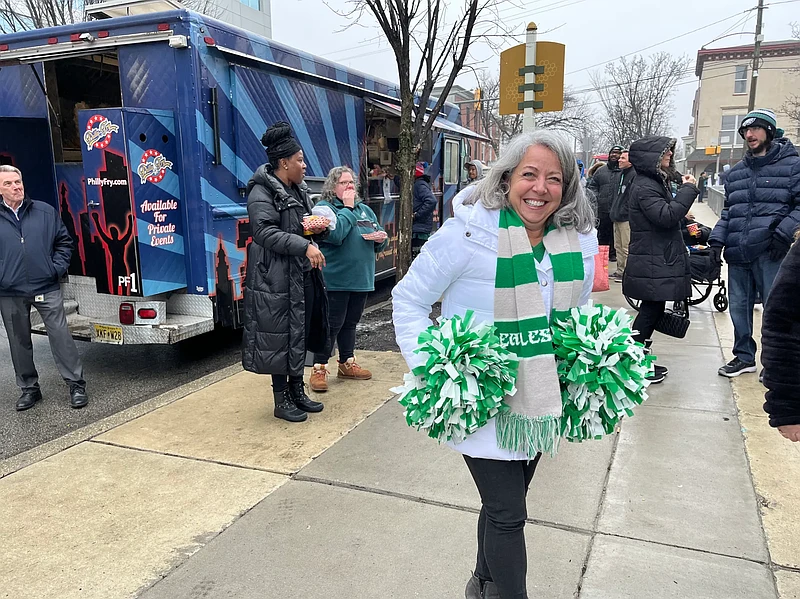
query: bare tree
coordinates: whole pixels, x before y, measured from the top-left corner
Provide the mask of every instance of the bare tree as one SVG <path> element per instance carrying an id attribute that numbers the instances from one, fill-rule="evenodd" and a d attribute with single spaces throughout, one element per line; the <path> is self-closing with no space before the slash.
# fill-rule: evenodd
<path id="1" fill-rule="evenodd" d="M 784 103 L 780 108 L 781 112 L 785 113 L 789 118 L 798 128 L 798 136 L 800 136 L 800 95 L 792 94 L 787 97 Z M 796 39 L 800 40 L 800 23 L 795 22 L 791 23 L 792 31 L 792 36 Z M 800 67 L 796 67 L 791 70 L 795 73 L 800 73 Z"/>
<path id="2" fill-rule="evenodd" d="M 674 109 L 672 101 L 676 84 L 689 72 L 690 59 L 686 56 L 676 57 L 667 52 L 659 52 L 647 58 L 637 55 L 630 58 L 622 57 L 617 61 L 606 66 L 605 71 L 591 74 L 592 86 L 599 97 L 602 108 L 602 124 L 609 141 L 627 146 L 634 140 L 650 135 L 666 135 L 669 131 Z"/>
<path id="3" fill-rule="evenodd" d="M 398 69 L 401 110 L 398 164 L 401 181 L 401 197 L 399 209 L 397 271 L 398 278 L 402 278 L 407 271 L 411 258 L 412 204 L 413 169 L 422 144 L 432 129 L 435 119 L 428 118 L 426 109 L 432 100 L 431 93 L 434 87 L 440 87 L 439 97 L 430 110 L 431 116 L 441 112 L 454 81 L 461 72 L 472 44 L 490 30 L 496 30 L 501 20 L 495 9 L 503 0 L 459 0 L 455 2 L 444 0 L 350 0 L 351 8 L 337 13 L 359 22 L 365 14 L 374 17 L 393 51 Z M 446 13 L 452 4 L 457 6 L 457 12 L 451 21 Z"/>
<path id="4" fill-rule="evenodd" d="M 78 23 L 84 21 L 86 6 L 98 3 L 102 0 L 0 0 L 0 33 L 8 33 Z M 212 0 L 184 0 L 181 2 L 185 8 L 213 17 L 218 17 L 221 11 L 218 5 Z"/>

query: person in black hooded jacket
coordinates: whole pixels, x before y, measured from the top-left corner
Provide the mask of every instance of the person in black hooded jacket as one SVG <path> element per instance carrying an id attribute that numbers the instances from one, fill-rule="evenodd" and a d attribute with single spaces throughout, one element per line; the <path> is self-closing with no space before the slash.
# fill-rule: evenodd
<path id="1" fill-rule="evenodd" d="M 311 213 L 313 205 L 308 196 L 304 180 L 306 167 L 302 150 L 293 136 L 288 123 L 279 122 L 267 129 L 262 139 L 269 161 L 255 172 L 247 187 L 247 205 L 253 241 L 249 244 L 244 300 L 243 368 L 261 374 L 271 374 L 275 407 L 274 416 L 293 422 L 307 420 L 307 412 L 321 412 L 324 404 L 312 400 L 305 394 L 303 376 L 307 351 L 322 352 L 327 351 L 327 298 L 321 272 L 326 260 L 310 236 L 304 234 L 303 218 Z"/>
<path id="2" fill-rule="evenodd" d="M 681 178 L 682 184 L 677 186 L 673 157 L 676 140 L 667 137 L 649 136 L 631 144 L 629 155 L 637 174 L 631 185 L 629 200 L 629 220 L 631 232 L 628 260 L 623 276 L 623 293 L 630 298 L 641 300 L 641 305 L 633 327 L 637 332 L 633 339 L 649 347 L 656 324 L 663 313 L 667 301 L 684 301 L 691 296 L 691 285 L 689 256 L 682 238 L 681 223 L 699 193 L 693 176 L 687 174 Z M 654 383 L 662 382 L 669 370 L 658 364 L 649 378 Z"/>
<path id="3" fill-rule="evenodd" d="M 597 230 L 599 244 L 609 246 L 610 250 L 610 260 L 615 261 L 616 253 L 614 245 L 614 228 L 610 213 L 619 181 L 616 176 L 620 171 L 619 160 L 623 150 L 622 146 L 616 145 L 610 149 L 606 165 L 597 170 L 591 180 L 587 183 L 587 187 L 594 195 L 596 201 L 598 222 Z"/>
<path id="4" fill-rule="evenodd" d="M 764 367 L 763 381 L 768 390 L 763 408 L 769 415 L 770 426 L 777 428 L 784 437 L 795 442 L 800 441 L 800 380 L 797 375 L 797 365 L 800 360 L 800 280 L 800 244 L 795 243 L 782 263 L 765 306 L 761 333 L 762 347 L 761 361 Z"/>

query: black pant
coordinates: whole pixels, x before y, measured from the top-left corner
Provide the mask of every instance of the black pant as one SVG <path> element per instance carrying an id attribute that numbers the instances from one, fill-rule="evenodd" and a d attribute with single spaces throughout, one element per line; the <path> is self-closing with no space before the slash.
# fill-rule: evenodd
<path id="1" fill-rule="evenodd" d="M 314 305 L 314 288 L 310 270 L 304 273 L 304 296 L 305 318 L 305 327 L 303 343 L 304 350 L 309 336 Z M 282 391 L 287 388 L 288 382 L 303 382 L 303 375 L 296 376 L 278 375 L 272 374 L 272 386 L 274 391 Z"/>
<path id="2" fill-rule="evenodd" d="M 638 331 L 632 338 L 638 342 L 643 343 L 647 340 L 651 339 L 657 322 L 665 310 L 666 302 L 649 301 L 643 300 L 641 303 L 638 314 L 633 324 L 633 330 Z"/>
<path id="3" fill-rule="evenodd" d="M 369 292 L 328 291 L 329 311 L 329 321 L 330 339 L 327 353 L 314 353 L 314 363 L 326 364 L 333 351 L 334 343 L 338 345 L 340 363 L 344 363 L 354 355 L 356 335 L 356 327 L 363 313 Z"/>
<path id="4" fill-rule="evenodd" d="M 478 522 L 478 549 L 475 575 L 482 580 L 494 581 L 501 599 L 527 598 L 526 584 L 527 564 L 524 528 L 527 517 L 526 496 L 541 454 L 531 461 L 505 461 L 474 458 L 464 455 L 465 460 L 481 497 L 482 506 Z"/>

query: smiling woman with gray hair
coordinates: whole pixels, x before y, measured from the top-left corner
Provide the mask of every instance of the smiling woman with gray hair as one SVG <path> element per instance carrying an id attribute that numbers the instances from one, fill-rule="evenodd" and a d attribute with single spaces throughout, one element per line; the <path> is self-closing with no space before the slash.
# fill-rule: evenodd
<path id="1" fill-rule="evenodd" d="M 419 334 L 432 324 L 429 319 L 432 304 L 442 298 L 442 316 L 448 318 L 474 310 L 476 323 L 493 322 L 500 333 L 523 333 L 500 336 L 509 341 L 506 347 L 520 358 L 516 395 L 504 398 L 511 410 L 493 418 L 453 448 L 462 453 L 482 499 L 478 528 L 477 564 L 465 590 L 467 599 L 490 597 L 506 599 L 525 598 L 527 562 L 524 535 L 527 490 L 542 452 L 554 453 L 561 410 L 561 398 L 549 325 L 551 313 L 587 303 L 592 289 L 595 255 L 598 251 L 593 211 L 580 181 L 580 173 L 569 145 L 556 133 L 542 130 L 520 135 L 508 145 L 485 179 L 465 189 L 454 200 L 454 215 L 433 235 L 393 292 L 393 315 L 397 341 L 411 370 L 425 362 L 415 351 Z"/>

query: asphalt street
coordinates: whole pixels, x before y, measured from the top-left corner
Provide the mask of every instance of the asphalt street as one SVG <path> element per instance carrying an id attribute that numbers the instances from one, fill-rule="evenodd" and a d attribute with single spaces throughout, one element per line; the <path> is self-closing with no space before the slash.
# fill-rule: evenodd
<path id="1" fill-rule="evenodd" d="M 219 369 L 240 361 L 241 331 L 222 331 L 201 336 L 174 346 L 118 346 L 84 342 L 76 342 L 82 357 L 90 402 L 86 409 L 76 410 L 69 408 L 69 392 L 54 364 L 47 337 L 34 335 L 34 357 L 40 377 L 40 384 L 44 399 L 30 410 L 18 413 L 13 407 L 19 394 L 4 329 L 0 328 L 0 380 L 2 384 L 0 395 L 0 459 L 8 458 Z"/>
<path id="2" fill-rule="evenodd" d="M 220 331 L 197 337 L 173 346 L 116 346 L 97 343 L 76 342 L 82 357 L 90 402 L 86 409 L 76 410 L 69 408 L 69 391 L 56 369 L 46 336 L 34 335 L 34 358 L 40 377 L 40 384 L 44 399 L 30 410 L 18 413 L 13 407 L 20 393 L 15 381 L 5 330 L 0 325 L 0 459 L 8 458 L 199 378 L 207 374 L 239 362 L 241 358 L 241 331 Z M 379 281 L 368 301 L 368 307 L 389 299 L 393 280 Z M 377 333 L 382 337 L 391 336 L 383 344 L 393 343 L 390 321 L 384 333 Z"/>

